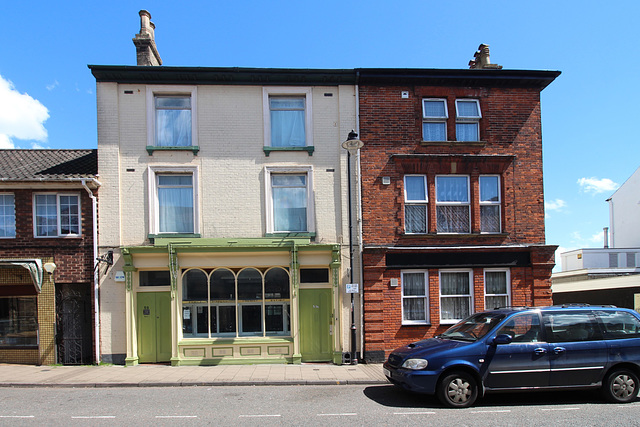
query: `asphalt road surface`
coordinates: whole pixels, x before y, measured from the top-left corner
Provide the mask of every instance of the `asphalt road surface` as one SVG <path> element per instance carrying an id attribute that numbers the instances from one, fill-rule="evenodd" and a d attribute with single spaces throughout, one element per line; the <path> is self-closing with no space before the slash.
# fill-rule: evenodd
<path id="1" fill-rule="evenodd" d="M 546 426 L 552 425 L 575 426 L 640 425 L 640 401 L 624 405 L 605 403 L 593 392 L 536 393 L 493 395 L 479 401 L 474 407 L 465 409 L 444 409 L 435 398 L 407 393 L 390 385 L 365 386 L 349 385 L 326 386 L 260 386 L 82 388 L 0 388 L 0 425 L 25 426 L 43 425 L 50 426 L 100 425 L 119 426 L 235 425 L 347 426 L 398 425 L 477 426 L 481 425 L 502 426 Z"/>

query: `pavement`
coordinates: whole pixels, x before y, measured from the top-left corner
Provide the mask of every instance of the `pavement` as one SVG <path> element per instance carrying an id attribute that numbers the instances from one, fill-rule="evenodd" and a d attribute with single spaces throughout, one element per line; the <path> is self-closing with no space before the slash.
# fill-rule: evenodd
<path id="1" fill-rule="evenodd" d="M 0 364 L 0 387 L 152 387 L 258 385 L 346 385 L 353 384 L 368 385 L 389 383 L 382 372 L 382 364 L 333 365 L 327 364 L 273 365 L 264 364 L 252 365 L 186 366 L 173 367 L 166 365 L 141 365 L 130 367 L 118 365 L 76 366 L 42 366 L 7 364 Z"/>

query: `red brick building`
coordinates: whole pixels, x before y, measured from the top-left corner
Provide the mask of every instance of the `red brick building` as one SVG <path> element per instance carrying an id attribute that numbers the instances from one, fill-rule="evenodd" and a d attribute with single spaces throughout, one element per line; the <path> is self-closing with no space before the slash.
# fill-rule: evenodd
<path id="1" fill-rule="evenodd" d="M 97 150 L 1 150 L 0 157 L 0 363 L 47 364 L 90 364 L 95 360 L 94 334 L 96 329 L 94 310 L 96 297 L 94 283 L 94 214 L 97 201 Z"/>
<path id="2" fill-rule="evenodd" d="M 498 65 L 466 70 L 411 69 L 364 69 L 359 71 L 361 149 L 364 324 L 364 360 L 371 362 L 380 362 L 397 346 L 436 335 L 466 315 L 496 306 L 538 306 L 551 304 L 550 278 L 556 246 L 545 245 L 540 92 L 561 73 L 552 71 L 502 70 Z"/>

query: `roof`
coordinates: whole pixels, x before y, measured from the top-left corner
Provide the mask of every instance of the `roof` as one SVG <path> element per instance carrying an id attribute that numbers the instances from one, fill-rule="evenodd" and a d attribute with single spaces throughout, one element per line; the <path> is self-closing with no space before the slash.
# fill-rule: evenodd
<path id="1" fill-rule="evenodd" d="M 0 151 L 0 180 L 4 181 L 65 180 L 69 178 L 95 178 L 98 172 L 97 161 L 97 149 L 76 150 L 42 149 L 7 149 Z"/>
<path id="2" fill-rule="evenodd" d="M 559 71 L 530 70 L 482 69 L 404 69 L 382 68 L 331 69 L 250 68 L 230 67 L 192 67 L 88 65 L 97 82 L 139 83 L 150 84 L 200 84 L 223 85 L 353 85 L 357 84 L 459 86 L 502 87 L 521 87 L 543 89 L 560 75 Z"/>

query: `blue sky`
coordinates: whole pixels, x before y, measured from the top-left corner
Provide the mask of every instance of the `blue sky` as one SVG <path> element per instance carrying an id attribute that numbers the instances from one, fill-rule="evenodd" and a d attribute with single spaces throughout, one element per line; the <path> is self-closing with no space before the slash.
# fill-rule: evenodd
<path id="1" fill-rule="evenodd" d="M 599 247 L 603 245 L 602 228 L 608 225 L 608 197 L 639 167 L 638 144 L 632 125 L 638 120 L 633 105 L 640 96 L 637 20 L 640 15 L 640 3 L 636 0 L 609 2 L 582 0 L 521 2 L 507 1 L 473 1 L 437 2 L 428 0 L 399 2 L 331 0 L 321 2 L 285 1 L 154 1 L 139 3 L 128 1 L 91 2 L 71 0 L 61 2 L 39 1 L 4 2 L 0 16 L 0 148 L 96 148 L 95 81 L 86 64 L 115 65 L 135 65 L 135 49 L 131 40 L 139 29 L 139 9 L 148 9 L 156 26 L 156 43 L 166 66 L 214 66 L 316 68 L 390 67 L 395 68 L 465 68 L 480 43 L 491 45 L 491 61 L 509 69 L 560 70 L 563 74 L 542 93 L 542 102 L 547 244 L 561 245 L 560 251 L 583 247 Z"/>

